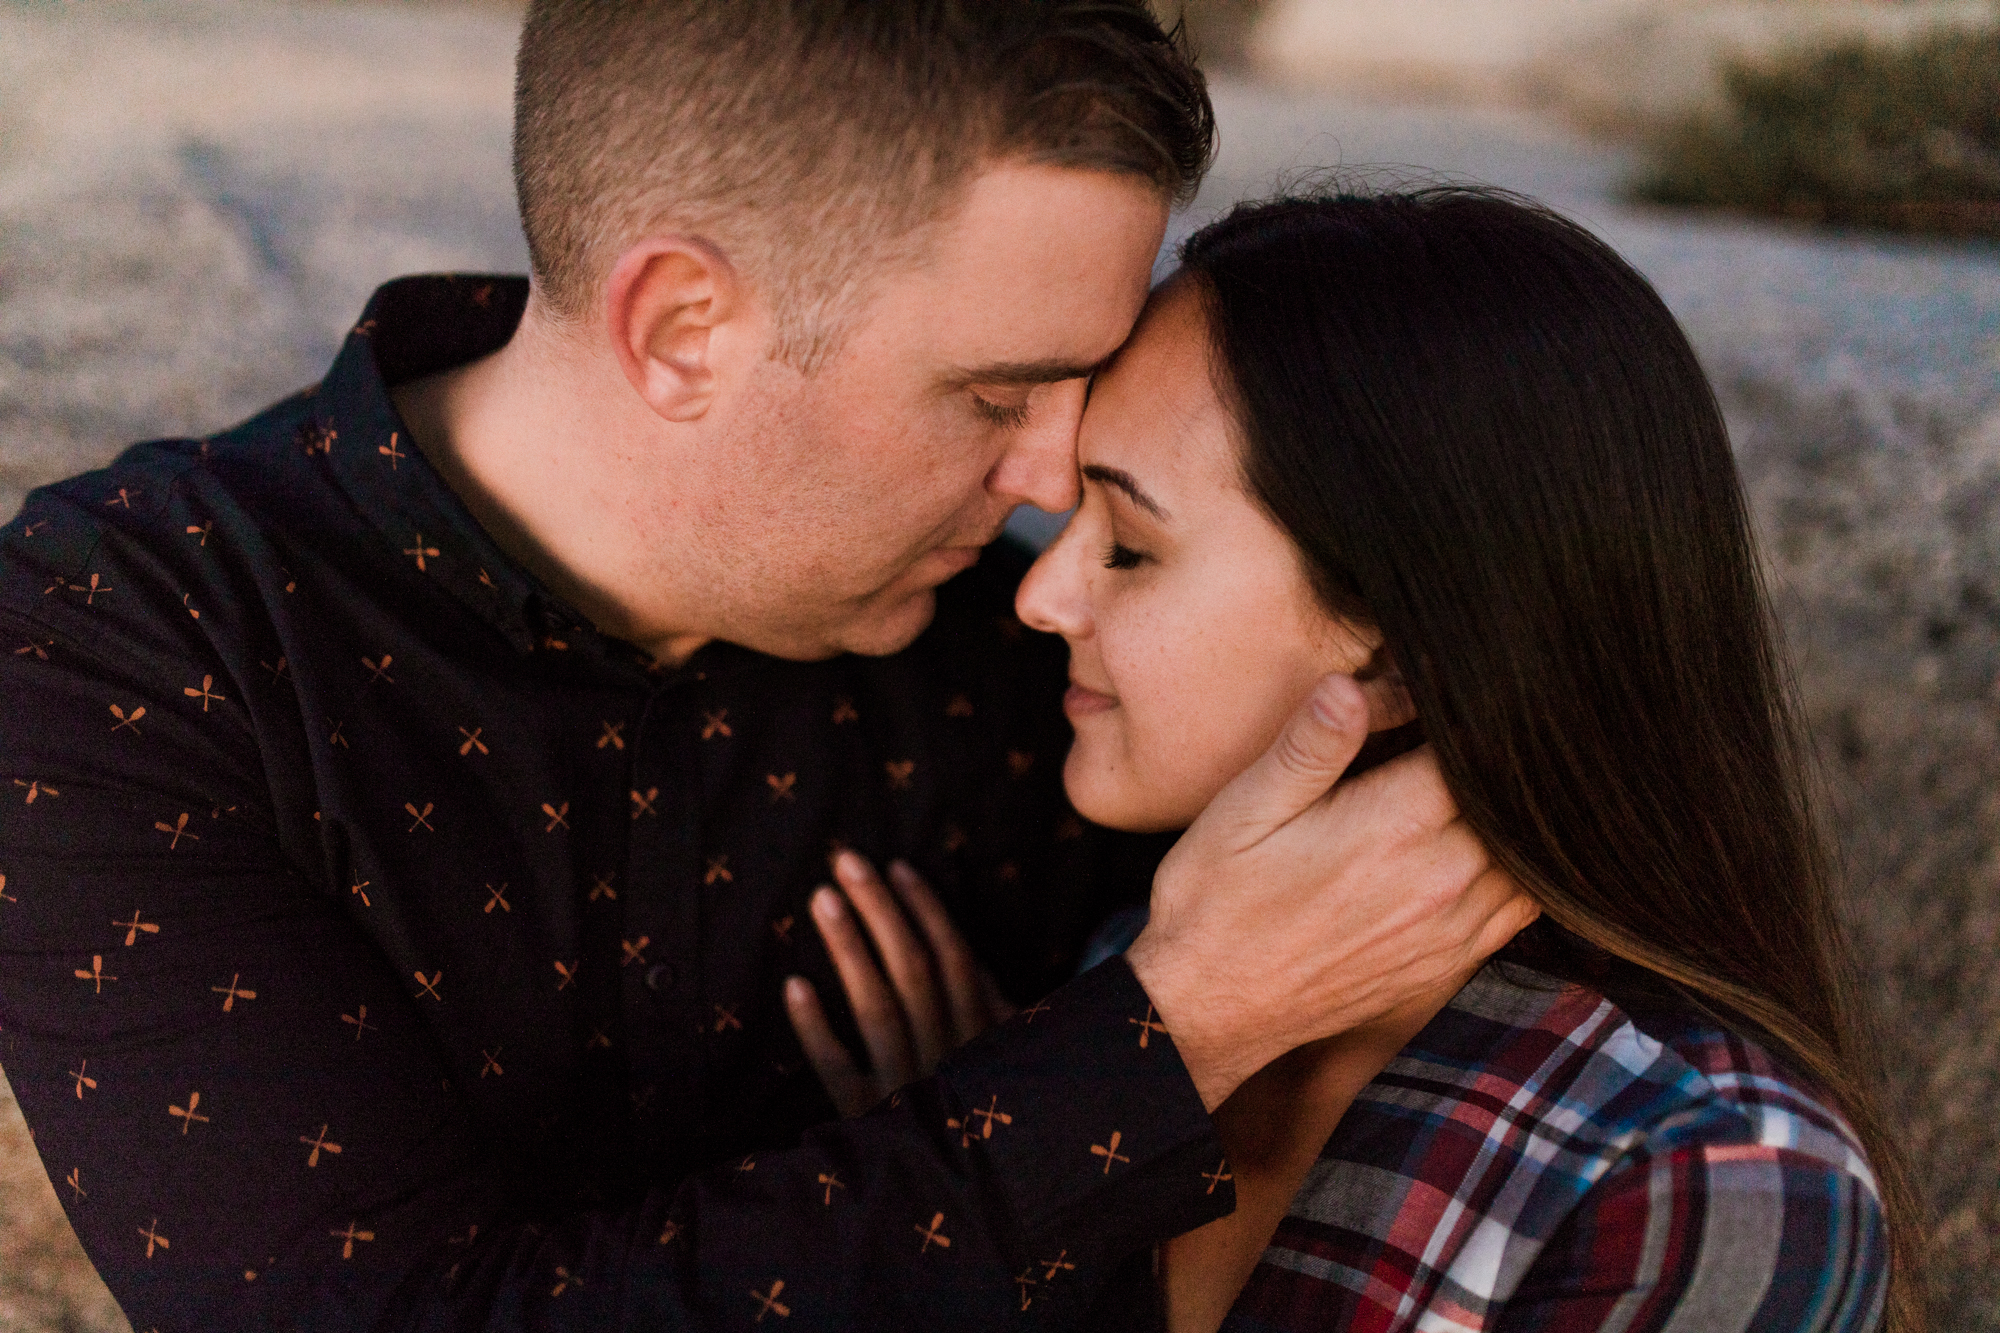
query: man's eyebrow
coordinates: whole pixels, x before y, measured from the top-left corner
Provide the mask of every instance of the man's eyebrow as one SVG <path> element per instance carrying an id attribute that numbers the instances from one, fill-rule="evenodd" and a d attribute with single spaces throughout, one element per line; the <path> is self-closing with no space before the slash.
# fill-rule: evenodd
<path id="1" fill-rule="evenodd" d="M 1038 361 L 994 363 L 982 366 L 963 368 L 954 372 L 952 378 L 960 384 L 1017 385 L 1033 385 L 1087 378 L 1095 375 L 1104 363 L 1085 363 L 1051 359 Z"/>
<path id="2" fill-rule="evenodd" d="M 1120 469 L 1094 464 L 1082 466 L 1082 475 L 1087 479 L 1115 487 L 1122 492 L 1137 506 L 1155 518 L 1163 521 L 1171 518 L 1166 510 L 1144 491 L 1130 474 Z"/>

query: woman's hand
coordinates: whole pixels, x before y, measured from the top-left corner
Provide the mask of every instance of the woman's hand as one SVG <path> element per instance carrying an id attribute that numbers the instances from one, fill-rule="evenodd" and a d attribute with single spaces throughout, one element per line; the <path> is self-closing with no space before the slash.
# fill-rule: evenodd
<path id="1" fill-rule="evenodd" d="M 935 896 L 911 867 L 898 860 L 888 867 L 894 895 L 866 859 L 850 850 L 836 856 L 833 871 L 842 891 L 824 885 L 812 897 L 811 912 L 846 991 L 867 1051 L 868 1069 L 861 1069 L 833 1032 L 812 983 L 801 976 L 789 977 L 785 989 L 786 1008 L 802 1046 L 842 1116 L 857 1115 L 896 1089 L 931 1073 L 946 1053 L 1011 1015 L 1014 1010 L 972 955 Z"/>

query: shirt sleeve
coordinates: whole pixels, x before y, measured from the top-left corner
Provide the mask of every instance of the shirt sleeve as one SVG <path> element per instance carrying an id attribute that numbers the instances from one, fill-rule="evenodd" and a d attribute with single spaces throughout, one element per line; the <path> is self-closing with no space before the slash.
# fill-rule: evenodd
<path id="1" fill-rule="evenodd" d="M 649 1187 L 631 1207 L 554 1209 L 514 1184 L 505 1134 L 479 1123 L 453 1084 L 417 996 L 287 850 L 267 813 L 255 733 L 216 725 L 215 702 L 243 693 L 218 660 L 166 678 L 52 637 L 31 620 L 0 612 L 0 692 L 9 716 L 0 733 L 0 1059 L 84 1248 L 140 1333 L 214 1329 L 833 1329 L 1073 1327 L 1125 1257 L 1232 1207 L 1229 1191 L 1205 1192 L 1221 1151 L 1189 1077 L 1130 969 L 1116 958 L 1032 1006 L 867 1116 L 811 1130 L 801 1144 Z"/>
<path id="2" fill-rule="evenodd" d="M 1880 1325 L 1886 1294 L 1886 1233 L 1878 1200 L 1867 1182 L 1813 1154 L 1753 1143 L 1690 1143 L 1628 1160 L 1587 1191 L 1535 1261 L 1494 1325 L 1496 1333 L 1650 1333 L 1662 1330 L 1776 1333 L 1863 1333 Z"/>

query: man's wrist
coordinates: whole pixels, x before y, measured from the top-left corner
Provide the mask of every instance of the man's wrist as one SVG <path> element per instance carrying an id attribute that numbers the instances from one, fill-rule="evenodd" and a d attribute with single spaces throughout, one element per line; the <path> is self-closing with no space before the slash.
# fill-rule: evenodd
<path id="1" fill-rule="evenodd" d="M 1183 951 L 1149 927 L 1126 951 L 1125 958 L 1172 1039 L 1204 1105 L 1211 1113 L 1257 1070 L 1283 1051 L 1263 1049 L 1270 1043 L 1262 1038 L 1269 1025 L 1231 1019 L 1242 1010 L 1239 997 L 1220 987 L 1204 985 Z"/>
<path id="2" fill-rule="evenodd" d="M 986 1173 L 1024 1234 L 1056 1238 L 1057 1244 L 1087 1243 L 1106 1256 L 1143 1248 L 1227 1214 L 1234 1200 L 1204 1177 L 1224 1155 L 1211 1119 L 1147 995 L 1123 959 L 1114 956 L 945 1058 L 935 1077 L 904 1088 L 900 1108 L 931 1127 L 945 1123 L 958 1150 L 986 1159 Z"/>

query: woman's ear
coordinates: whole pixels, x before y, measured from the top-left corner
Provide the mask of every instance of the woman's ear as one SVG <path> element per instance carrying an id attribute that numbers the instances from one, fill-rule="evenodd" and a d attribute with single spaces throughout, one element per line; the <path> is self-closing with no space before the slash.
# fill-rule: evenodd
<path id="1" fill-rule="evenodd" d="M 697 238 L 667 237 L 645 241 L 622 254 L 607 281 L 605 310 L 608 335 L 627 379 L 658 415 L 669 421 L 692 421 L 704 415 L 715 398 L 724 330 L 747 315 L 746 293 L 732 265 L 720 251 Z"/>
<path id="2" fill-rule="evenodd" d="M 1417 718 L 1416 706 L 1390 651 L 1385 644 L 1378 645 L 1368 662 L 1354 673 L 1354 678 L 1361 686 L 1368 708 L 1368 729 L 1371 734 L 1401 727 Z"/>

